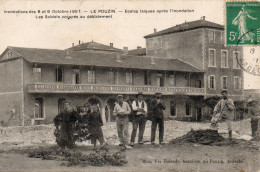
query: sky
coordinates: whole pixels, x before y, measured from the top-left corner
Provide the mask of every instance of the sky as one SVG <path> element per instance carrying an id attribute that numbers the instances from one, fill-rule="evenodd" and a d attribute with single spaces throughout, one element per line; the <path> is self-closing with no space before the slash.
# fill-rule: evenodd
<path id="1" fill-rule="evenodd" d="M 159 31 L 187 21 L 199 20 L 202 16 L 206 16 L 206 20 L 224 25 L 224 2 L 220 0 L 212 1 L 199 0 L 189 1 L 188 0 L 180 1 L 171 0 L 159 1 L 154 0 L 146 1 L 128 0 L 124 1 L 120 0 L 116 1 L 111 0 L 107 1 L 60 0 L 46 1 L 41 0 L 25 1 L 0 0 L 0 52 L 3 52 L 7 46 L 27 47 L 36 48 L 64 49 L 71 47 L 72 43 L 78 44 L 79 40 L 86 42 L 92 41 L 108 45 L 113 42 L 114 47 L 120 48 L 127 47 L 132 50 L 138 46 L 145 47 L 145 41 L 144 36 L 153 32 L 154 28 Z M 106 10 L 116 10 L 117 13 L 112 14 L 112 18 L 104 19 L 36 19 L 36 14 L 12 14 L 4 13 L 4 11 L 19 10 L 25 11 L 34 10 L 74 10 L 89 11 L 81 14 L 90 15 L 90 11 L 102 9 Z M 195 11 L 192 13 L 155 13 L 151 14 L 143 13 L 125 13 L 125 10 L 164 10 L 168 10 L 173 9 L 177 10 L 188 9 Z M 255 76 L 245 73 L 245 88 L 260 88 L 260 76 Z M 109 14 L 99 14 L 102 15 L 111 15 Z"/>

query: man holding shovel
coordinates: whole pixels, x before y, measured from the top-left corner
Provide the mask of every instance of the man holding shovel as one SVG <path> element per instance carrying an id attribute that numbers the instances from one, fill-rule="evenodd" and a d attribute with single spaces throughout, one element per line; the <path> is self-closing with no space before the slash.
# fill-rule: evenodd
<path id="1" fill-rule="evenodd" d="M 211 125 L 212 127 L 216 127 L 218 121 L 222 119 L 226 121 L 228 129 L 229 137 L 229 139 L 232 139 L 232 128 L 231 121 L 233 121 L 234 117 L 234 110 L 235 108 L 233 100 L 227 97 L 227 91 L 225 90 L 221 92 L 222 96 L 222 98 L 217 104 L 214 109 L 213 118 L 212 116 Z"/>

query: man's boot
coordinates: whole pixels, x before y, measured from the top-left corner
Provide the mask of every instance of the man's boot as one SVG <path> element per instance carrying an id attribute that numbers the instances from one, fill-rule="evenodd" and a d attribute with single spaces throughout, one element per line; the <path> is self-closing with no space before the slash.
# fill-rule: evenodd
<path id="1" fill-rule="evenodd" d="M 229 130 L 229 138 L 231 141 L 232 137 L 232 130 Z"/>

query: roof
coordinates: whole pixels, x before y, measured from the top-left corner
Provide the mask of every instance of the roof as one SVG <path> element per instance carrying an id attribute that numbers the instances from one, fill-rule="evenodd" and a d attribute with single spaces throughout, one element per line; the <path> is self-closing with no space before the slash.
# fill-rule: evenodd
<path id="1" fill-rule="evenodd" d="M 87 49 L 96 50 L 111 51 L 113 51 L 122 52 L 123 50 L 116 48 L 106 45 L 102 44 L 92 41 L 92 42 L 83 43 L 76 46 L 74 46 L 70 48 L 67 48 L 72 50 L 75 51 L 82 51 Z"/>
<path id="2" fill-rule="evenodd" d="M 85 52 L 71 51 L 69 57 L 67 55 L 68 52 L 66 50 L 48 49 L 29 48 L 13 47 L 9 47 L 7 48 L 13 51 L 26 60 L 32 63 L 47 64 L 73 65 L 79 65 L 103 67 L 125 68 L 132 69 L 158 70 L 171 71 L 194 72 L 204 72 L 204 71 L 192 65 L 180 60 L 176 59 L 171 59 L 153 58 L 146 56 L 139 56 L 125 55 L 102 53 Z"/>
<path id="3" fill-rule="evenodd" d="M 146 48 L 136 48 L 138 49 L 129 50 L 128 53 L 129 55 L 133 55 L 140 56 L 146 55 Z"/>
<path id="4" fill-rule="evenodd" d="M 211 22 L 204 20 L 195 20 L 197 21 L 186 22 L 182 24 L 162 30 L 162 31 L 155 32 L 155 33 L 144 36 L 144 38 L 147 38 L 157 36 L 169 34 L 173 33 L 186 31 L 188 30 L 192 30 L 200 28 L 212 28 L 222 30 L 224 30 L 224 26 L 216 23 Z"/>

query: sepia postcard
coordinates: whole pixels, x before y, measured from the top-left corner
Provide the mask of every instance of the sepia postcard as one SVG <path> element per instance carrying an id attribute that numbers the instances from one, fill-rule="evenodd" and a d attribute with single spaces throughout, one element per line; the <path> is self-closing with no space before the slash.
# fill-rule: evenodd
<path id="1" fill-rule="evenodd" d="M 201 172 L 260 172 L 260 14 L 260 0 L 230 0 L 110 0 L 106 1 L 96 0 L 0 0 L 0 171 L 146 171 Z"/>

